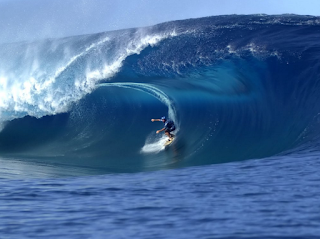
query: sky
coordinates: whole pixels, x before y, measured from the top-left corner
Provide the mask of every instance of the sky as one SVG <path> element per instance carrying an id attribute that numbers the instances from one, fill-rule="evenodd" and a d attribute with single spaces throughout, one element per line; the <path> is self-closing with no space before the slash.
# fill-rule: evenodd
<path id="1" fill-rule="evenodd" d="M 320 0 L 207 0 L 0 0 L 0 43 L 22 41 L 30 41 L 38 39 L 50 38 L 54 38 L 115 30 L 136 27 L 148 26 L 167 21 L 218 15 L 233 14 L 290 14 L 311 15 L 320 16 Z"/>

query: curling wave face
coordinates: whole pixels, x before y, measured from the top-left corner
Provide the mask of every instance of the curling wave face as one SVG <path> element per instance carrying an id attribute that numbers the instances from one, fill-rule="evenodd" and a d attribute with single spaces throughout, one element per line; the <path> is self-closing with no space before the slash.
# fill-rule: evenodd
<path id="1" fill-rule="evenodd" d="M 0 134 L 0 152 L 2 156 L 35 159 L 48 162 L 96 167 L 115 172 L 132 172 L 226 162 L 264 157 L 295 150 L 306 143 L 317 142 L 319 114 L 320 46 L 320 22 L 318 17 L 285 15 L 279 16 L 252 15 L 248 16 L 221 16 L 164 23 L 152 27 L 41 41 L 32 43 L 13 43 L 0 45 L 0 112 L 2 127 Z M 161 123 L 151 123 L 150 119 L 166 115 L 174 120 L 177 126 L 175 142 L 168 148 L 163 147 L 164 136 L 154 134 L 162 127 Z"/>

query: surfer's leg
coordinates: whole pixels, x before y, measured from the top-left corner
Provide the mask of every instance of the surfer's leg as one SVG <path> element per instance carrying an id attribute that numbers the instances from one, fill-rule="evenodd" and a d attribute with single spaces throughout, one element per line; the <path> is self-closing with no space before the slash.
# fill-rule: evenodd
<path id="1" fill-rule="evenodd" d="M 171 139 L 170 136 L 170 132 L 166 130 L 165 132 L 165 136 L 166 134 L 169 138 L 169 141 Z"/>
<path id="2" fill-rule="evenodd" d="M 168 129 L 169 136 L 170 134 L 169 138 L 172 139 L 173 139 L 174 135 L 171 133 L 176 129 L 175 126 L 173 126 L 169 131 Z"/>
<path id="3" fill-rule="evenodd" d="M 170 132 L 171 131 L 165 131 L 165 133 L 169 138 L 169 140 L 172 140 L 172 136 Z"/>

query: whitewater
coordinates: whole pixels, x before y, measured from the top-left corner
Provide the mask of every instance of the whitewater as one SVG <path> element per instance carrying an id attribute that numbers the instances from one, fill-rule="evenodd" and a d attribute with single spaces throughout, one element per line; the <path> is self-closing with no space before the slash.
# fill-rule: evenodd
<path id="1" fill-rule="evenodd" d="M 284 15 L 229 15 L 168 22 L 148 27 L 28 42 L 10 42 L 0 45 L 0 205 L 0 233 L 6 238 L 126 238 L 130 237 L 145 238 L 271 238 L 320 238 L 319 202 L 320 196 L 319 183 L 320 83 L 320 18 L 312 16 Z M 165 135 L 155 133 L 163 124 L 149 121 L 163 116 L 171 118 L 176 123 L 175 140 L 169 147 L 164 147 Z"/>

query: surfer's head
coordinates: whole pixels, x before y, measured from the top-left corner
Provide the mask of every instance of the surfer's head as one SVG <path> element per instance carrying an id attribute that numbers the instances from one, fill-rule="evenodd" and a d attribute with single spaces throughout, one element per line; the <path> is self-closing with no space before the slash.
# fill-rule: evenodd
<path id="1" fill-rule="evenodd" d="M 160 118 L 162 119 L 161 120 L 164 122 L 166 121 L 166 117 L 164 116 Z"/>

